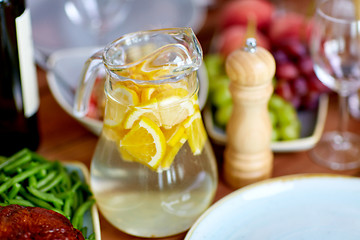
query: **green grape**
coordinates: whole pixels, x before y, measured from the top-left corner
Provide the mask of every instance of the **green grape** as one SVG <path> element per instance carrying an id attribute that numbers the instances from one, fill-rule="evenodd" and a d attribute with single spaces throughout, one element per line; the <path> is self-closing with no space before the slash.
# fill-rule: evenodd
<path id="1" fill-rule="evenodd" d="M 278 129 L 274 128 L 272 130 L 271 141 L 275 141 L 279 140 L 279 134 Z"/>
<path id="2" fill-rule="evenodd" d="M 270 121 L 271 121 L 273 129 L 274 128 L 276 128 L 278 122 L 276 113 L 274 112 L 276 111 L 269 110 Z"/>
<path id="3" fill-rule="evenodd" d="M 231 116 L 233 107 L 233 105 L 230 101 L 230 103 L 217 109 L 215 113 L 215 120 L 218 126 L 219 125 L 221 127 L 225 128 L 225 127 L 229 120 Z"/>
<path id="4" fill-rule="evenodd" d="M 232 102 L 232 98 L 229 89 L 229 83 L 225 83 L 227 84 L 220 84 L 213 92 L 212 90 L 211 97 L 212 103 L 217 107 L 219 108 L 228 104 Z"/>
<path id="5" fill-rule="evenodd" d="M 223 67 L 224 61 L 223 57 L 218 54 L 209 54 L 204 57 L 204 63 L 206 67 L 209 79 L 215 76 L 223 75 L 225 74 L 224 69 L 224 65 Z"/>
<path id="6" fill-rule="evenodd" d="M 293 140 L 299 138 L 300 133 L 299 129 L 299 125 L 298 125 L 296 120 L 293 124 L 289 124 L 283 125 L 279 127 L 279 136 L 281 140 Z"/>
<path id="7" fill-rule="evenodd" d="M 276 111 L 282 108 L 283 108 L 283 107 L 286 103 L 286 101 L 281 97 L 275 94 L 274 94 L 270 97 L 269 101 L 268 106 L 270 110 L 272 110 Z"/>
<path id="8" fill-rule="evenodd" d="M 286 102 L 286 104 L 284 104 L 282 108 L 277 110 L 277 113 L 279 124 L 283 126 L 283 125 L 287 125 L 297 120 L 297 113 L 295 109 L 291 104 Z"/>
<path id="9" fill-rule="evenodd" d="M 212 92 L 217 90 L 220 85 L 226 85 L 228 87 L 230 82 L 229 78 L 225 75 L 220 75 L 222 76 L 217 76 L 210 81 L 209 84 L 209 91 Z"/>

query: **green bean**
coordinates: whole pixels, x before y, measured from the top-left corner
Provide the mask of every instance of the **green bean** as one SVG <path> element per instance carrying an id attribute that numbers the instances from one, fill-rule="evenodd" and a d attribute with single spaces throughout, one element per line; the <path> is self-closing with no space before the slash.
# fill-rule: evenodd
<path id="1" fill-rule="evenodd" d="M 0 164 L 6 161 L 7 159 L 8 158 L 4 156 L 0 156 Z"/>
<path id="2" fill-rule="evenodd" d="M 0 196 L 3 200 L 3 201 L 7 201 L 9 199 L 7 195 L 3 193 L 1 193 Z"/>
<path id="3" fill-rule="evenodd" d="M 78 208 L 80 204 L 79 203 L 78 194 L 76 193 L 73 194 L 72 205 L 72 209 L 77 209 Z"/>
<path id="4" fill-rule="evenodd" d="M 53 171 L 52 171 L 44 178 L 39 181 L 37 185 L 39 189 L 40 188 L 44 186 L 54 178 L 56 177 L 57 173 L 54 169 Z"/>
<path id="5" fill-rule="evenodd" d="M 64 168 L 61 172 L 61 173 L 63 176 L 63 182 L 64 186 L 68 189 L 71 188 L 71 180 L 69 175 Z"/>
<path id="6" fill-rule="evenodd" d="M 33 175 L 29 177 L 29 186 L 36 188 L 37 188 L 37 181 L 35 176 Z"/>
<path id="7" fill-rule="evenodd" d="M 24 198 L 30 201 L 36 206 L 42 207 L 48 209 L 52 209 L 53 207 L 52 205 L 31 195 L 32 194 L 27 193 L 25 189 L 23 188 L 21 188 L 19 192 Z"/>
<path id="8" fill-rule="evenodd" d="M 31 202 L 27 200 L 19 199 L 10 199 L 6 201 L 7 203 L 12 204 L 16 204 L 27 207 L 34 207 L 35 205 Z"/>
<path id="9" fill-rule="evenodd" d="M 3 182 L 5 182 L 9 180 L 11 178 L 7 176 L 3 173 L 1 173 L 0 176 L 0 183 Z"/>
<path id="10" fill-rule="evenodd" d="M 31 152 L 32 159 L 35 161 L 38 161 L 42 163 L 48 162 L 49 161 L 42 156 L 34 152 Z"/>
<path id="11" fill-rule="evenodd" d="M 79 230 L 81 231 L 83 236 L 87 236 L 87 232 L 88 228 L 86 227 L 87 226 L 83 227 Z"/>
<path id="12" fill-rule="evenodd" d="M 76 193 L 78 201 L 78 208 L 84 201 L 84 197 L 81 191 L 76 191 Z"/>
<path id="13" fill-rule="evenodd" d="M 14 170 L 20 166 L 25 164 L 31 161 L 32 160 L 31 155 L 30 153 L 26 153 L 26 154 L 20 157 L 15 161 L 14 161 L 3 168 L 4 171 L 6 172 L 10 172 Z"/>
<path id="14" fill-rule="evenodd" d="M 32 175 L 43 169 L 49 168 L 52 165 L 49 163 L 46 163 L 39 165 L 31 169 L 29 169 L 17 175 L 0 185 L 0 193 L 2 193 L 12 186 L 14 184 L 22 181 Z"/>
<path id="15" fill-rule="evenodd" d="M 32 168 L 34 168 L 34 167 L 41 164 L 40 162 L 36 162 L 32 161 L 33 162 L 30 162 L 26 164 L 20 169 L 25 170 Z"/>
<path id="16" fill-rule="evenodd" d="M 26 149 L 21 150 L 10 157 L 4 162 L 3 161 L 0 165 L 0 170 L 10 164 L 16 161 L 24 155 L 30 152 L 29 151 L 29 150 L 25 148 Z"/>
<path id="17" fill-rule="evenodd" d="M 8 194 L 8 198 L 11 199 L 15 198 L 15 195 L 16 197 L 21 187 L 21 184 L 17 183 L 15 183 L 12 187 Z"/>
<path id="18" fill-rule="evenodd" d="M 61 182 L 61 181 L 63 177 L 62 175 L 58 175 L 53 179 L 46 185 L 38 189 L 41 190 L 39 191 L 46 192 L 51 189 L 55 186 L 60 182 Z"/>
<path id="19" fill-rule="evenodd" d="M 82 226 L 83 218 L 83 217 L 86 211 L 94 204 L 95 200 L 94 199 L 90 199 L 80 205 L 79 207 L 75 212 L 72 218 L 72 223 L 75 228 L 79 229 L 81 223 Z"/>
<path id="20" fill-rule="evenodd" d="M 55 194 L 57 198 L 63 199 L 67 198 L 71 195 L 75 194 L 78 188 L 81 186 L 82 182 L 78 181 L 80 182 L 76 182 L 71 188 L 71 189 L 66 191 Z"/>
<path id="21" fill-rule="evenodd" d="M 65 216 L 67 216 L 70 220 L 71 216 L 71 207 L 73 199 L 73 194 L 69 194 L 71 195 L 65 199 L 64 207 L 63 209 Z"/>
<path id="22" fill-rule="evenodd" d="M 40 171 L 36 174 L 36 178 L 38 179 L 42 179 L 45 178 L 48 174 L 47 170 L 45 169 L 44 169 Z"/>
<path id="23" fill-rule="evenodd" d="M 27 190 L 36 197 L 37 197 L 42 200 L 50 202 L 54 204 L 57 204 L 62 206 L 64 204 L 62 200 L 54 196 L 56 195 L 49 193 L 45 193 L 32 187 L 27 187 Z"/>
<path id="24" fill-rule="evenodd" d="M 95 240 L 95 233 L 93 233 L 85 240 Z"/>

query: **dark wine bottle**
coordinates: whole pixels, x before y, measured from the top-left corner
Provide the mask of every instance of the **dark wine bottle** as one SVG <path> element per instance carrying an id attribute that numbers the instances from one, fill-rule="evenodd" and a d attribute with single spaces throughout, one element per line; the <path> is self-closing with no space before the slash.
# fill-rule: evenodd
<path id="1" fill-rule="evenodd" d="M 29 9 L 27 9 L 24 0 L 0 0 L 0 103 L 0 155 L 8 156 L 25 147 L 35 151 L 39 144 L 38 118 L 37 120 L 39 105 L 39 97 L 33 47 L 31 26 Z"/>

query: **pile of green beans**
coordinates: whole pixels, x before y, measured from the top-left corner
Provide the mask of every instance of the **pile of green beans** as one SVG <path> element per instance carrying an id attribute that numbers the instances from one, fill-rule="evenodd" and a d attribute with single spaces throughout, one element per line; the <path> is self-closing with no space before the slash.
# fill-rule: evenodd
<path id="1" fill-rule="evenodd" d="M 74 227 L 80 230 L 86 239 L 87 233 L 87 229 L 83 225 L 83 217 L 86 211 L 93 205 L 95 201 L 87 184 L 82 181 L 77 171 L 73 171 L 69 172 L 59 161 L 50 161 L 35 153 L 28 149 L 24 149 L 7 158 L 5 157 L 0 157 L 0 206 L 5 206 L 15 204 L 27 207 L 40 207 L 58 212 L 64 215 L 70 220 Z M 94 239 L 94 234 L 91 234 L 88 239 Z"/>

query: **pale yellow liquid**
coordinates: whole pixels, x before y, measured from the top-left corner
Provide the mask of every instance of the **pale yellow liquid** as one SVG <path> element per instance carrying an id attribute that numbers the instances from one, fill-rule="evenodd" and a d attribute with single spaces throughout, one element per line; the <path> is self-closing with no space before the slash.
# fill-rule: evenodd
<path id="1" fill-rule="evenodd" d="M 141 164 L 134 162 L 127 162 L 122 160 L 115 143 L 101 135 L 91 166 L 91 186 L 100 210 L 107 220 L 120 230 L 132 235 L 144 237 L 161 237 L 173 235 L 186 231 L 207 208 L 212 202 L 217 186 L 217 177 L 216 162 L 208 141 L 201 154 L 195 157 L 186 143 L 182 146 L 169 170 L 156 172 Z"/>

